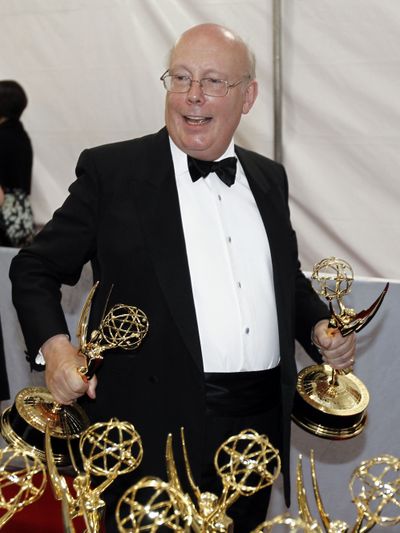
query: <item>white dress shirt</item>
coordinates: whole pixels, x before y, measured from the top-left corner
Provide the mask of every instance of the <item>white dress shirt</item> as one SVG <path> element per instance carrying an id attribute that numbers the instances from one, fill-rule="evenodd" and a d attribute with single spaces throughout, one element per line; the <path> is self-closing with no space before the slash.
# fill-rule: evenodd
<path id="1" fill-rule="evenodd" d="M 270 248 L 264 225 L 243 169 L 238 160 L 235 184 L 230 187 L 224 184 L 214 172 L 193 182 L 188 171 L 187 156 L 170 140 L 191 279 L 205 372 L 234 372 L 264 370 L 275 367 L 279 362 L 279 348 L 278 329 Z M 227 151 L 220 159 L 235 156 L 233 140 Z"/>

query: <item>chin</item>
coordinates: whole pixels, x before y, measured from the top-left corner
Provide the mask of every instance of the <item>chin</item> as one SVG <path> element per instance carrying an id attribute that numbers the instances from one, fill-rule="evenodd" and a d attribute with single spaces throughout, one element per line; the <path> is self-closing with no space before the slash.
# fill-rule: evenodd
<path id="1" fill-rule="evenodd" d="M 198 157 L 195 155 L 201 156 L 202 153 L 206 153 L 211 150 L 209 145 L 205 145 L 198 143 L 187 143 L 182 146 L 184 146 L 184 150 L 187 154 L 188 153 L 194 157 Z"/>

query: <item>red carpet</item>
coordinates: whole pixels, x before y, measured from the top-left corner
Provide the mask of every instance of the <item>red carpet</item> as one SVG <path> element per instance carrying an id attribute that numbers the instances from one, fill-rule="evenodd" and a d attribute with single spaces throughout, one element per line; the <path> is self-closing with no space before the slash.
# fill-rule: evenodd
<path id="1" fill-rule="evenodd" d="M 51 486 L 48 479 L 44 494 L 37 501 L 18 512 L 11 518 L 1 530 L 1 533 L 62 533 L 64 530 L 62 520 L 61 507 L 61 503 L 54 498 Z M 85 532 L 84 519 L 78 518 L 74 520 L 75 533 L 80 533 Z M 68 485 L 72 485 L 71 479 L 67 477 Z M 4 491 L 5 496 L 7 497 L 7 491 Z M 0 516 L 4 513 L 0 510 Z"/>

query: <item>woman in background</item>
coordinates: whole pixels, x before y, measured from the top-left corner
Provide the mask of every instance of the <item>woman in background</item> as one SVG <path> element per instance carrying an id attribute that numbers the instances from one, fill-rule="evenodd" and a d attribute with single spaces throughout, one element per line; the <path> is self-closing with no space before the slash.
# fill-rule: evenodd
<path id="1" fill-rule="evenodd" d="M 9 384 L 8 379 L 6 367 L 6 363 L 4 351 L 3 337 L 2 333 L 1 320 L 0 323 L 0 406 L 2 401 L 7 400 L 10 398 Z"/>
<path id="2" fill-rule="evenodd" d="M 31 241 L 34 232 L 32 212 L 29 199 L 31 184 L 33 154 L 30 140 L 20 120 L 21 115 L 27 105 L 27 97 L 25 91 L 15 80 L 0 80 L 0 246 L 9 246 L 20 247 Z"/>

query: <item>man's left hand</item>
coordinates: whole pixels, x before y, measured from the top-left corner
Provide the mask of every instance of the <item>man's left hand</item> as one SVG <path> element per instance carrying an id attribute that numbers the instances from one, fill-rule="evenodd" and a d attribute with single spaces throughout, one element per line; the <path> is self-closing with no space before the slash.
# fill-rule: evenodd
<path id="1" fill-rule="evenodd" d="M 355 359 L 356 339 L 355 333 L 352 333 L 343 338 L 338 328 L 328 328 L 329 320 L 321 320 L 314 326 L 312 336 L 312 341 L 320 353 L 324 362 L 328 364 L 337 370 L 352 367 Z"/>

